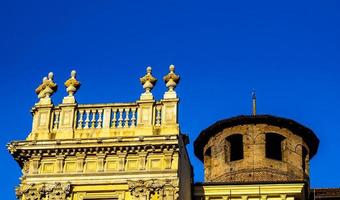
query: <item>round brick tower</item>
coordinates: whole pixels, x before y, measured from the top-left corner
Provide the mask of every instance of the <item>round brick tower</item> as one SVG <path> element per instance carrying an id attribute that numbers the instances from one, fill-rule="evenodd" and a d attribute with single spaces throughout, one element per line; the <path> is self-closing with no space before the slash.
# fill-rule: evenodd
<path id="1" fill-rule="evenodd" d="M 319 141 L 313 131 L 292 120 L 268 115 L 253 115 L 251 116 L 239 116 L 219 121 L 202 131 L 194 144 L 196 156 L 204 163 L 205 173 L 205 182 L 287 182 L 300 181 L 309 182 L 309 161 L 317 152 Z"/>

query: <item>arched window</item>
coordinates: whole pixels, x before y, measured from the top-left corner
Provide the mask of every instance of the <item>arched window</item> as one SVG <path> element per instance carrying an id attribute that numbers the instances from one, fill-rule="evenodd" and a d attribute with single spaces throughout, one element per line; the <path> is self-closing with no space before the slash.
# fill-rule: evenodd
<path id="1" fill-rule="evenodd" d="M 226 159 L 226 161 L 234 161 L 243 159 L 243 136 L 240 134 L 233 134 L 235 135 L 228 136 L 226 139 L 227 145 L 226 152 L 226 156 L 229 156 L 229 159 Z"/>
<path id="2" fill-rule="evenodd" d="M 266 133 L 265 138 L 265 149 L 266 157 L 268 158 L 277 160 L 282 161 L 282 142 L 285 138 L 284 136 L 274 133 Z"/>

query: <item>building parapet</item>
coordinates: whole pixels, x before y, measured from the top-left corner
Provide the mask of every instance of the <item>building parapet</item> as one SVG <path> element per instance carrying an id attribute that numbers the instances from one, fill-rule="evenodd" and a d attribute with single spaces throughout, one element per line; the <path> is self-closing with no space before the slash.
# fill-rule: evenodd
<path id="1" fill-rule="evenodd" d="M 145 91 L 141 94 L 140 98 L 134 102 L 124 103 L 88 104 L 78 104 L 74 95 L 80 87 L 80 83 L 76 78 L 76 72 L 72 70 L 71 76 L 65 83 L 66 90 L 68 94 L 60 105 L 54 105 L 51 100 L 51 96 L 57 91 L 57 85 L 53 79 L 53 73 L 49 73 L 48 77 L 44 78 L 42 83 L 36 90 L 39 100 L 31 110 L 33 116 L 32 131 L 26 140 L 44 140 L 59 139 L 90 138 L 124 136 L 141 136 L 160 135 L 179 134 L 179 129 L 177 112 L 179 100 L 174 89 L 179 81 L 179 76 L 174 73 L 174 66 L 170 65 L 170 73 L 163 78 L 168 89 L 164 94 L 163 99 L 156 101 L 151 92 L 156 83 L 157 79 L 152 76 L 151 71 L 151 67 L 148 67 L 146 75 L 140 79 Z"/>

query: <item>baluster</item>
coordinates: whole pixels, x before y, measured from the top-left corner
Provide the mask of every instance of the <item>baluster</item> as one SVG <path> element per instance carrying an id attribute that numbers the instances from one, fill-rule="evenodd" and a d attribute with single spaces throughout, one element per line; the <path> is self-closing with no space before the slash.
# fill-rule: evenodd
<path id="1" fill-rule="evenodd" d="M 96 109 L 93 109 L 92 112 L 91 126 L 91 128 L 95 128 L 96 116 Z"/>
<path id="2" fill-rule="evenodd" d="M 161 106 L 156 106 L 156 124 L 154 125 L 159 126 L 161 125 Z"/>
<path id="3" fill-rule="evenodd" d="M 78 129 L 82 129 L 83 127 L 83 119 L 84 111 L 86 110 L 80 110 L 79 113 L 79 117 L 77 127 Z"/>
<path id="4" fill-rule="evenodd" d="M 60 112 L 59 111 L 55 111 L 55 117 L 53 127 L 53 129 L 58 129 L 59 122 L 59 118 Z"/>
<path id="5" fill-rule="evenodd" d="M 131 127 L 135 127 L 136 119 L 136 108 L 132 108 L 131 110 L 132 112 L 131 123 Z"/>
<path id="6" fill-rule="evenodd" d="M 112 110 L 113 114 L 112 122 L 110 123 L 112 123 L 111 127 L 116 128 L 116 110 Z"/>
<path id="7" fill-rule="evenodd" d="M 117 128 L 121 128 L 122 127 L 123 117 L 123 113 L 124 109 L 118 109 L 119 115 L 118 124 Z"/>
<path id="8" fill-rule="evenodd" d="M 124 123 L 124 127 L 127 128 L 129 127 L 129 118 L 130 108 L 125 108 L 125 116 Z"/>
<path id="9" fill-rule="evenodd" d="M 103 110 L 101 109 L 99 110 L 98 111 L 98 117 L 97 124 L 96 128 L 102 128 L 102 114 Z"/>
<path id="10" fill-rule="evenodd" d="M 89 121 L 90 114 L 90 110 L 85 110 L 86 117 L 85 122 L 85 127 L 84 128 L 86 129 L 90 127 L 89 125 L 91 124 L 89 124 L 90 120 Z"/>

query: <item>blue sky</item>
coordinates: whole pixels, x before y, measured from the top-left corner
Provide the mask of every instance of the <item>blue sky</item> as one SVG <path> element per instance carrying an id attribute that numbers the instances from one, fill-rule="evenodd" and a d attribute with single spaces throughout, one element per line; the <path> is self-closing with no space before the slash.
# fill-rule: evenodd
<path id="1" fill-rule="evenodd" d="M 152 65 L 154 77 L 160 78 L 168 72 L 168 66 L 173 63 L 182 79 L 177 89 L 181 101 L 179 110 L 181 130 L 188 135 L 193 142 L 201 130 L 218 120 L 251 112 L 251 91 L 256 88 L 258 100 L 258 114 L 270 114 L 293 119 L 314 130 L 321 142 L 318 153 L 311 162 L 311 187 L 340 187 L 339 159 L 340 129 L 339 121 L 340 105 L 340 62 L 339 51 L 340 39 L 340 5 L 339 1 L 311 1 L 52 1 L 0 1 L 0 83 L 2 112 L 0 116 L 0 159 L 1 181 L 6 180 L 6 184 L 2 184 L 0 199 L 14 199 L 14 187 L 18 184 L 21 173 L 19 167 L 6 150 L 5 145 L 8 141 L 24 139 L 30 131 L 32 119 L 29 110 L 37 100 L 34 90 L 48 72 L 53 71 L 60 90 L 52 98 L 57 105 L 66 94 L 62 84 L 68 77 L 71 70 L 76 68 L 82 87 L 76 96 L 79 103 L 118 102 L 129 102 L 137 100 L 142 90 L 138 78 L 144 75 L 146 66 Z M 195 181 L 202 181 L 203 172 L 202 165 L 193 155 L 192 142 L 188 147 L 192 163 L 195 169 Z M 161 98 L 165 90 L 164 83 L 160 80 L 153 91 L 157 99 Z"/>

